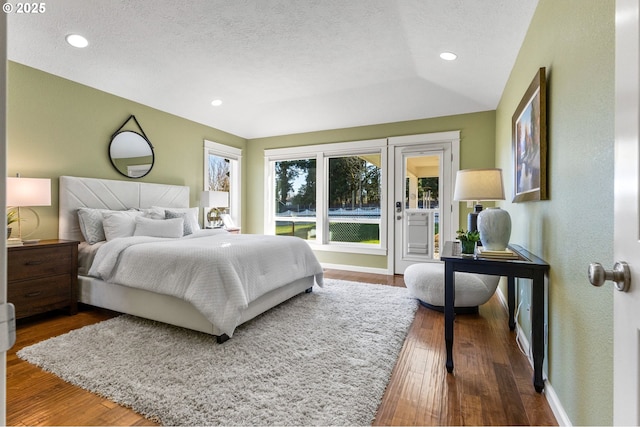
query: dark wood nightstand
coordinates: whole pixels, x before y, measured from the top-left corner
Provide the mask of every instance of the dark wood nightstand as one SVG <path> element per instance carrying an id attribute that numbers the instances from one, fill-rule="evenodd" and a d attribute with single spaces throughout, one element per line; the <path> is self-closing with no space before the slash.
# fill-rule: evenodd
<path id="1" fill-rule="evenodd" d="M 78 242 L 61 240 L 43 240 L 38 243 L 8 248 L 7 252 L 8 266 L 8 301 L 15 305 L 17 319 L 61 308 L 68 307 L 70 316 L 77 313 L 77 296 Z"/>

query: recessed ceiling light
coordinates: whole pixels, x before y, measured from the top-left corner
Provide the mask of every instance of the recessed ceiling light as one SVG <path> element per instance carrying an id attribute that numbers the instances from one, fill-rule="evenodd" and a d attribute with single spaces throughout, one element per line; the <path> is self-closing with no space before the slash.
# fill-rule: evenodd
<path id="1" fill-rule="evenodd" d="M 456 59 L 457 57 L 457 55 L 451 52 L 444 52 L 440 54 L 440 58 L 444 59 L 442 60 L 452 61 Z"/>
<path id="2" fill-rule="evenodd" d="M 215 107 L 222 105 L 222 100 L 220 99 L 216 99 L 211 102 L 212 107 L 213 106 L 217 106 Z"/>
<path id="3" fill-rule="evenodd" d="M 87 47 L 89 43 L 87 39 L 84 37 L 80 35 L 76 34 L 70 34 L 66 36 L 66 41 L 72 46 L 78 48 L 82 48 Z"/>

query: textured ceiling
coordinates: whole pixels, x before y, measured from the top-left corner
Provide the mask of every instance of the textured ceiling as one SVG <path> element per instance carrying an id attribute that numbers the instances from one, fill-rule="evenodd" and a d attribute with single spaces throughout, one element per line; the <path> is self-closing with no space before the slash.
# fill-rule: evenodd
<path id="1" fill-rule="evenodd" d="M 9 14 L 8 59 L 246 138 L 252 138 L 442 116 L 495 109 L 535 9 L 536 0 L 134 0 L 58 0 L 46 2 L 46 12 L 39 15 Z M 91 42 L 86 49 L 71 48 L 65 41 L 66 34 L 81 33 Z M 445 50 L 458 54 L 456 62 L 441 61 L 438 54 Z M 217 97 L 225 102 L 216 108 L 209 103 Z"/>

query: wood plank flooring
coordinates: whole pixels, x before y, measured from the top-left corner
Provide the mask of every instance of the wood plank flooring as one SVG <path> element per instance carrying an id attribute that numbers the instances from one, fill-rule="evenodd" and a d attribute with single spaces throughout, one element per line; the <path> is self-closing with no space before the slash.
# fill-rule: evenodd
<path id="1" fill-rule="evenodd" d="M 454 375 L 447 374 L 444 365 L 445 356 L 442 314 L 420 306 L 408 335 L 375 419 L 374 425 L 557 425 L 544 396 L 535 392 L 531 382 L 532 370 L 524 355 L 519 352 L 513 333 L 508 330 L 506 312 L 495 296 L 490 302 L 482 306 L 478 315 L 461 315 L 456 318 L 454 357 L 456 364 Z M 7 425 L 156 425 L 150 421 L 130 410 L 65 382 L 18 358 L 15 354 L 19 349 L 45 339 L 113 317 L 115 313 L 94 309 L 82 311 L 74 316 L 54 313 L 20 322 L 17 331 L 17 343 L 7 354 Z M 327 270 L 324 277 L 371 283 L 404 286 L 402 277 Z"/>

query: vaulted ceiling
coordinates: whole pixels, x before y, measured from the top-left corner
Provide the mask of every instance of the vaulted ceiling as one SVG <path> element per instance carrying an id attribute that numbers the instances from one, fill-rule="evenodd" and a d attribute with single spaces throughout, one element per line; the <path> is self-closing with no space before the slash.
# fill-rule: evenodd
<path id="1" fill-rule="evenodd" d="M 8 59 L 183 117 L 246 138 L 252 138 L 426 118 L 495 109 L 537 5 L 535 0 L 132 0 L 58 0 L 46 2 L 46 10 L 41 15 L 9 13 Z M 82 49 L 69 46 L 64 38 L 73 32 L 88 38 L 89 45 Z M 455 61 L 443 61 L 438 55 L 446 50 L 458 55 Z M 210 104 L 215 98 L 223 101 L 217 108 Z"/>

